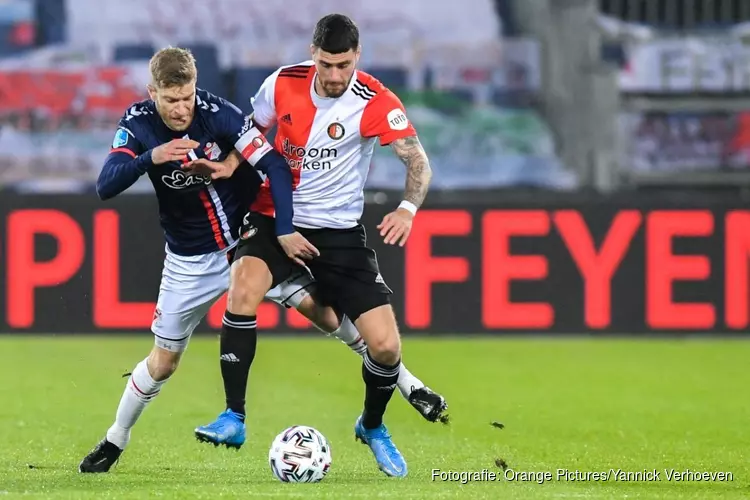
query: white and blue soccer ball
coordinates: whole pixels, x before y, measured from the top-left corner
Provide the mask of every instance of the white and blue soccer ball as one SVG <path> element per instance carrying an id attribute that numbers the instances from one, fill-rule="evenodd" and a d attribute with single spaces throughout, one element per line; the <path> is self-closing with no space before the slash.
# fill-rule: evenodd
<path id="1" fill-rule="evenodd" d="M 277 435 L 272 444 L 269 453 L 269 463 L 274 477 L 283 482 L 307 482 L 312 483 L 321 481 L 329 471 L 332 461 L 331 448 L 326 438 L 317 429 L 307 426 L 291 426 Z"/>

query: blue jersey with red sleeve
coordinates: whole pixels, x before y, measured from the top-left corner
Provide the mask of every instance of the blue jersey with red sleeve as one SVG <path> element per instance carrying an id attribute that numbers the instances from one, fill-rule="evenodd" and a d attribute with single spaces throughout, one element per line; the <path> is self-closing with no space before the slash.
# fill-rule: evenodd
<path id="1" fill-rule="evenodd" d="M 148 100 L 133 104 L 119 121 L 110 152 L 97 182 L 97 193 L 103 201 L 117 195 L 132 185 L 145 173 L 149 176 L 157 197 L 161 224 L 170 250 L 178 255 L 198 255 L 228 248 L 235 243 L 243 216 L 252 202 L 262 180 L 257 170 L 261 171 L 281 186 L 276 193 L 283 203 L 289 203 L 284 218 L 289 220 L 276 225 L 278 234 L 287 234 L 293 231 L 291 224 L 291 173 L 287 164 L 270 146 L 260 132 L 253 128 L 251 120 L 230 102 L 198 88 L 196 95 L 195 115 L 191 125 L 184 131 L 170 130 L 160 117 L 153 101 Z M 230 179 L 213 180 L 206 176 L 188 175 L 182 169 L 183 164 L 191 159 L 204 158 L 214 161 L 223 161 L 233 149 L 238 149 L 255 168 L 244 162 Z M 151 162 L 151 150 L 172 140 L 181 138 L 192 139 L 201 145 L 184 160 L 155 165 Z"/>

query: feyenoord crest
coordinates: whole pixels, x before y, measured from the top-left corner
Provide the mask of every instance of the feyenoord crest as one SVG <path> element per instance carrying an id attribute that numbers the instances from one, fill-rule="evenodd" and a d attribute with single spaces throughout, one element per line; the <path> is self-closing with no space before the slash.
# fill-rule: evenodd
<path id="1" fill-rule="evenodd" d="M 327 132 L 330 138 L 334 140 L 338 140 L 342 138 L 345 134 L 345 130 L 342 124 L 337 122 L 334 122 L 328 126 Z"/>
<path id="2" fill-rule="evenodd" d="M 254 226 L 250 226 L 240 235 L 240 239 L 245 240 L 246 240 L 252 237 L 257 233 L 258 229 Z"/>
<path id="3" fill-rule="evenodd" d="M 261 148 L 265 143 L 264 139 L 260 136 L 256 136 L 252 141 L 252 145 L 256 148 Z"/>

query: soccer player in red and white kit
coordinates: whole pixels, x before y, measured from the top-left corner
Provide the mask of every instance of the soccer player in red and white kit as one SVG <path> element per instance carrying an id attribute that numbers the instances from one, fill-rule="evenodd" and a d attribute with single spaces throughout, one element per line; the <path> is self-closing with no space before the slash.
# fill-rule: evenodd
<path id="1" fill-rule="evenodd" d="M 396 386 L 401 364 L 401 344 L 397 325 L 389 298 L 391 291 L 380 274 L 375 252 L 366 246 L 365 228 L 359 223 L 364 207 L 364 187 L 376 142 L 390 146 L 406 165 L 407 177 L 404 198 L 397 210 L 385 216 L 378 228 L 386 243 L 404 245 L 409 235 L 415 213 L 425 199 L 431 177 L 429 161 L 398 97 L 372 76 L 356 69 L 360 55 L 359 32 L 354 22 L 346 16 L 333 14 L 320 19 L 316 26 L 311 47 L 312 60 L 281 68 L 268 77 L 253 99 L 254 123 L 261 131 L 277 126 L 276 147 L 292 166 L 294 193 L 294 226 L 321 253 L 305 262 L 316 282 L 314 294 L 317 300 L 352 320 L 368 346 L 361 369 L 366 388 L 364 410 L 354 426 L 355 436 L 370 447 L 381 470 L 389 476 L 406 476 L 407 465 L 383 423 L 383 416 Z M 254 284 L 263 281 L 246 277 L 265 275 L 268 289 L 287 279 L 302 262 L 290 260 L 279 246 L 273 232 L 275 211 L 270 195 L 270 183 L 266 180 L 243 226 L 232 272 L 228 301 L 228 313 L 236 324 L 242 324 L 243 301 L 251 311 L 268 290 L 255 290 Z M 190 168 L 209 168 L 214 178 L 229 177 L 239 161 L 221 163 L 202 161 Z"/>

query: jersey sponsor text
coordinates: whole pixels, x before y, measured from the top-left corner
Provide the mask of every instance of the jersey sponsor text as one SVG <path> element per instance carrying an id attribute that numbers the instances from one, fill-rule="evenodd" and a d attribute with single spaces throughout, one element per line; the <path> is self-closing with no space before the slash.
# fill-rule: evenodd
<path id="1" fill-rule="evenodd" d="M 285 138 L 283 142 L 283 154 L 291 169 L 314 170 L 330 170 L 333 166 L 332 159 L 338 158 L 338 149 L 324 147 L 318 148 L 314 147 L 306 149 L 306 148 L 292 144 L 288 138 Z"/>

